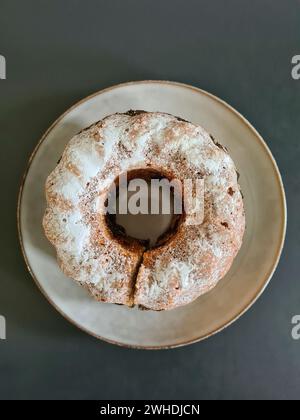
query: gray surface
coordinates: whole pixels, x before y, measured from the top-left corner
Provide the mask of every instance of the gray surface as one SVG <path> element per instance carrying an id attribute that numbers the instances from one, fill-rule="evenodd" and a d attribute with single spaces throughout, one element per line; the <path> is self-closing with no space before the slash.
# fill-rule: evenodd
<path id="1" fill-rule="evenodd" d="M 94 398 L 99 399 L 116 398 L 298 398 L 300 394 L 300 342 L 291 340 L 291 316 L 300 313 L 299 250 L 299 185 L 300 83 L 291 79 L 291 57 L 300 52 L 300 2 L 295 0 L 218 0 L 156 0 L 32 1 L 0 0 L 0 53 L 7 57 L 7 81 L 0 81 L 1 187 L 0 314 L 7 316 L 8 340 L 0 343 L 0 398 Z M 123 349 L 98 341 L 78 330 L 61 317 L 45 300 L 27 273 L 18 246 L 15 213 L 18 184 L 30 153 L 44 130 L 66 109 L 76 101 L 97 90 L 120 82 L 139 79 L 168 79 L 189 83 L 207 90 L 226 100 L 248 118 L 266 139 L 278 162 L 285 183 L 289 207 L 289 223 L 286 247 L 279 267 L 268 289 L 254 307 L 230 328 L 208 341 L 172 351 L 145 352 Z"/>

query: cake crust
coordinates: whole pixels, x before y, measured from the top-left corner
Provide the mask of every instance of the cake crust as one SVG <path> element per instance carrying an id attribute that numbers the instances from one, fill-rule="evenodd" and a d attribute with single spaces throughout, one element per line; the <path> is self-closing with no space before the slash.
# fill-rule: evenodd
<path id="1" fill-rule="evenodd" d="M 203 128 L 168 114 L 139 111 L 130 111 L 124 114 L 114 114 L 94 124 L 73 137 L 67 146 L 60 161 L 46 181 L 46 191 L 47 207 L 43 221 L 46 236 L 56 249 L 58 262 L 64 273 L 84 287 L 99 301 L 122 304 L 129 306 L 138 305 L 146 309 L 157 310 L 171 309 L 188 303 L 212 289 L 228 271 L 241 246 L 245 227 L 245 217 L 242 197 L 238 183 L 236 168 L 226 149 L 214 140 Z M 104 215 L 99 210 L 106 200 L 109 189 L 114 181 L 120 174 L 141 169 L 159 171 L 179 180 L 204 178 L 205 184 L 205 203 L 204 220 L 201 225 L 190 225 L 187 218 L 183 219 L 175 234 L 156 248 L 148 249 L 140 241 L 122 241 L 113 234 Z"/>

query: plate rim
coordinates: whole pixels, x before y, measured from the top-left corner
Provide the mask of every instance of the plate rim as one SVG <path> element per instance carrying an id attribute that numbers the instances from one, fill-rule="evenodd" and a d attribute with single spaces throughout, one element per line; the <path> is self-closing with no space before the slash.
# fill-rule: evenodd
<path id="1" fill-rule="evenodd" d="M 44 133 L 37 143 L 29 157 L 20 183 L 17 204 L 17 224 L 18 236 L 21 250 L 25 263 L 27 269 L 39 290 L 50 304 L 69 322 L 74 325 L 82 331 L 98 339 L 111 344 L 126 348 L 144 350 L 156 350 L 171 349 L 185 346 L 203 341 L 217 334 L 230 326 L 247 312 L 257 301 L 263 293 L 269 284 L 278 265 L 280 260 L 285 242 L 287 227 L 287 204 L 285 191 L 283 181 L 276 161 L 271 151 L 263 138 L 251 123 L 238 111 L 226 102 L 215 95 L 200 88 L 180 82 L 165 80 L 140 80 L 116 84 L 93 93 L 78 101 L 70 107 L 54 121 Z M 124 342 L 112 340 L 94 333 L 82 326 L 65 314 L 63 310 L 55 304 L 41 285 L 35 275 L 26 254 L 23 238 L 21 224 L 21 211 L 23 192 L 26 179 L 32 163 L 40 147 L 48 135 L 57 124 L 69 113 L 78 106 L 99 95 L 118 88 L 142 84 L 160 84 L 180 87 L 192 90 L 207 96 L 222 105 L 237 116 L 254 134 L 268 156 L 274 168 L 280 192 L 281 200 L 281 211 L 282 215 L 281 226 L 281 232 L 275 258 L 262 286 L 255 296 L 231 319 L 209 333 L 194 339 L 174 344 L 157 346 L 146 346 L 123 343 Z"/>

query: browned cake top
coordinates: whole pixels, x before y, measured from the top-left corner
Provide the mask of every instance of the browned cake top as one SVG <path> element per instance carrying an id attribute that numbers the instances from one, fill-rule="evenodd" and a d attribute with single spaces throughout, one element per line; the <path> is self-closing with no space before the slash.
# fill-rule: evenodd
<path id="1" fill-rule="evenodd" d="M 225 149 L 214 142 L 211 136 L 202 128 L 167 114 L 161 113 L 130 112 L 126 114 L 116 114 L 108 117 L 78 134 L 69 142 L 59 163 L 47 179 L 46 192 L 48 205 L 43 222 L 46 235 L 56 248 L 60 266 L 67 275 L 89 289 L 98 300 L 129 305 L 136 304 L 155 310 L 168 309 L 188 303 L 209 290 L 227 273 L 241 245 L 245 226 L 243 204 L 234 163 Z M 180 180 L 203 178 L 205 183 L 205 217 L 203 223 L 196 226 L 190 225 L 187 216 L 181 223 L 176 234 L 158 248 L 147 250 L 138 242 L 124 242 L 117 239 L 109 228 L 104 217 L 99 211 L 106 199 L 110 186 L 121 173 L 142 169 L 160 171 Z"/>

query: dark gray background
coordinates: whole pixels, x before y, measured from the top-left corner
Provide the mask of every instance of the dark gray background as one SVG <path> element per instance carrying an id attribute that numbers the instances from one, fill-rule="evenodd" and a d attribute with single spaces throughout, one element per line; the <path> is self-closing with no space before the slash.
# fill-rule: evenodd
<path id="1" fill-rule="evenodd" d="M 128 399 L 143 398 L 193 399 L 258 398 L 298 398 L 300 394 L 300 343 L 291 339 L 291 317 L 300 313 L 299 253 L 299 183 L 300 81 L 291 79 L 291 57 L 300 53 L 300 2 L 295 0 L 156 0 L 32 1 L 0 0 L 0 53 L 7 58 L 7 81 L 0 80 L 0 121 L 1 147 L 0 151 L 1 193 L 0 313 L 7 318 L 7 341 L 0 341 L 0 398 Z M 264 137 L 278 161 L 285 184 L 289 208 L 288 236 L 281 263 L 268 289 L 251 310 L 230 328 L 205 342 L 169 351 L 136 351 L 115 347 L 90 337 L 70 324 L 50 306 L 34 284 L 24 265 L 18 245 L 15 214 L 18 185 L 30 153 L 46 128 L 74 102 L 98 90 L 120 82 L 142 79 L 166 79 L 184 82 L 203 88 L 226 100 L 248 118 Z"/>

